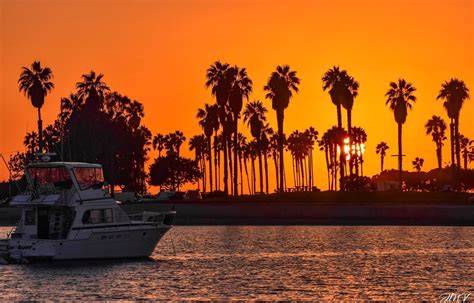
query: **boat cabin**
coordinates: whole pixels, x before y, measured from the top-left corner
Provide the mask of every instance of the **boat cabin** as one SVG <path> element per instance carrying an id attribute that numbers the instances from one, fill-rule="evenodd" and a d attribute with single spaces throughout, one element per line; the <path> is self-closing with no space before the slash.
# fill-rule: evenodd
<path id="1" fill-rule="evenodd" d="M 25 172 L 29 187 L 25 193 L 14 197 L 10 204 L 22 207 L 22 216 L 17 228 L 11 238 L 54 239 L 66 239 L 72 227 L 81 226 L 101 226 L 118 222 L 131 222 L 124 212 L 103 188 L 104 178 L 101 165 L 84 163 L 51 162 L 49 163 L 36 163 L 26 166 Z"/>

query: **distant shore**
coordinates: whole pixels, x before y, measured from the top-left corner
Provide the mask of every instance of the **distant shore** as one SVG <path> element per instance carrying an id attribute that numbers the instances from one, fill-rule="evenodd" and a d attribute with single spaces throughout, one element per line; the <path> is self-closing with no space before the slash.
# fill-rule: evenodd
<path id="1" fill-rule="evenodd" d="M 135 213 L 143 211 L 161 211 L 173 208 L 178 212 L 174 225 L 421 225 L 474 226 L 474 202 L 469 201 L 470 194 L 464 193 L 449 193 L 433 192 L 429 193 L 415 192 L 400 193 L 396 192 L 322 192 L 318 193 L 288 193 L 253 196 L 225 197 L 194 201 L 183 200 L 138 202 L 122 204 L 123 209 L 128 213 Z M 11 207 L 0 207 L 0 225 L 15 225 L 19 218 L 19 209 Z"/>

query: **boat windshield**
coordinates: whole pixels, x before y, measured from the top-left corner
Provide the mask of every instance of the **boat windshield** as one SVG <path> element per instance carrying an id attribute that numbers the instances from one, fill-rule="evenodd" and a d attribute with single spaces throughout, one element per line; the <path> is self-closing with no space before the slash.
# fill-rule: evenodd
<path id="1" fill-rule="evenodd" d="M 63 188 L 70 188 L 72 185 L 71 177 L 66 168 L 64 167 L 30 167 L 28 170 L 31 177 L 34 183 L 41 185 L 51 183 L 56 187 Z"/>
<path id="2" fill-rule="evenodd" d="M 104 182 L 104 178 L 102 168 L 86 167 L 73 167 L 74 174 L 81 190 L 89 188 L 101 188 Z"/>

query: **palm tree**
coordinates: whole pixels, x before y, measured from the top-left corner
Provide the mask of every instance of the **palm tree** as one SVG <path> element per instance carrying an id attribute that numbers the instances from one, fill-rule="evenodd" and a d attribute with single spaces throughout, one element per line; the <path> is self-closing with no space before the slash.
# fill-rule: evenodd
<path id="1" fill-rule="evenodd" d="M 307 138 L 309 145 L 309 153 L 308 157 L 309 167 L 309 177 L 308 175 L 309 181 L 309 185 L 312 192 L 314 185 L 314 175 L 313 154 L 313 148 L 318 139 L 318 131 L 316 131 L 312 126 L 305 131 L 305 135 Z"/>
<path id="2" fill-rule="evenodd" d="M 320 151 L 321 150 L 325 151 L 326 162 L 328 173 L 328 186 L 329 190 L 337 190 L 337 178 L 339 162 L 338 159 L 338 153 L 340 153 L 340 144 L 343 138 L 347 137 L 347 132 L 343 129 L 335 126 L 325 132 L 319 142 Z"/>
<path id="3" fill-rule="evenodd" d="M 38 137 L 37 133 L 34 131 L 30 132 L 32 133 L 26 133 L 23 143 L 27 150 L 30 154 L 34 154 L 35 149 L 39 146 Z"/>
<path id="4" fill-rule="evenodd" d="M 400 190 L 402 183 L 402 161 L 403 157 L 402 150 L 402 126 L 406 121 L 408 110 L 412 108 L 412 103 L 416 102 L 416 98 L 413 93 L 416 91 L 416 88 L 410 83 L 403 79 L 399 79 L 397 84 L 396 82 L 390 82 L 390 88 L 385 95 L 387 98 L 386 104 L 390 106 L 390 108 L 394 113 L 394 117 L 396 122 L 398 126 L 398 158 L 399 178 Z"/>
<path id="5" fill-rule="evenodd" d="M 277 66 L 276 71 L 271 74 L 266 86 L 264 86 L 264 90 L 267 91 L 266 98 L 272 100 L 272 108 L 276 111 L 278 126 L 279 150 L 279 174 L 280 178 L 279 185 L 280 186 L 279 191 L 283 191 L 284 187 L 284 158 L 283 154 L 284 132 L 283 128 L 284 126 L 284 111 L 288 106 L 293 93 L 297 93 L 300 80 L 297 76 L 295 71 L 291 71 L 288 65 Z"/>
<path id="6" fill-rule="evenodd" d="M 460 148 L 463 160 L 464 165 L 464 169 L 467 169 L 470 150 L 471 149 L 473 144 L 474 144 L 474 141 L 469 139 L 469 138 L 461 134 L 459 136 Z"/>
<path id="7" fill-rule="evenodd" d="M 246 107 L 243 113 L 244 120 L 250 128 L 251 134 L 255 139 L 257 143 L 257 151 L 259 160 L 260 182 L 260 192 L 263 192 L 263 179 L 262 160 L 260 147 L 261 147 L 262 132 L 264 128 L 264 123 L 266 120 L 266 116 L 267 110 L 261 101 L 256 100 L 251 102 L 247 103 Z"/>
<path id="8" fill-rule="evenodd" d="M 173 143 L 177 157 L 178 156 L 179 158 L 180 154 L 180 149 L 181 145 L 185 142 L 186 138 L 183 133 L 182 131 L 175 131 L 175 132 L 170 134 L 171 142 Z"/>
<path id="9" fill-rule="evenodd" d="M 359 175 L 359 165 L 360 163 L 361 173 L 362 177 L 363 175 L 363 155 L 365 148 L 365 144 L 367 141 L 367 135 L 364 129 L 360 127 L 353 127 L 352 129 L 352 133 L 349 138 L 352 138 L 350 142 L 350 146 L 354 146 L 355 150 L 352 152 L 351 159 L 350 159 L 352 163 L 355 163 L 356 171 L 356 175 Z"/>
<path id="10" fill-rule="evenodd" d="M 213 105 L 205 104 L 204 109 L 198 109 L 197 117 L 199 120 L 199 125 L 203 128 L 205 136 L 207 137 L 208 148 L 209 156 L 208 154 L 209 168 L 209 177 L 210 191 L 213 192 L 213 183 L 212 172 L 213 174 L 212 165 L 212 148 L 211 139 L 215 130 L 219 128 L 218 109 L 217 105 Z"/>
<path id="11" fill-rule="evenodd" d="M 95 71 L 91 71 L 87 74 L 82 74 L 82 81 L 76 83 L 77 94 L 80 99 L 86 99 L 86 103 L 89 99 L 91 102 L 98 102 L 104 99 L 105 93 L 109 91 L 109 88 L 102 80 L 104 76 L 103 74 L 96 75 Z M 95 105 L 99 106 L 98 104 Z"/>
<path id="12" fill-rule="evenodd" d="M 272 133 L 270 134 L 269 141 L 269 150 L 273 159 L 275 170 L 276 187 L 277 191 L 280 188 L 279 183 L 279 173 L 278 175 L 279 169 L 278 165 L 279 161 L 279 140 L 277 132 L 276 134 L 272 129 Z"/>
<path id="13" fill-rule="evenodd" d="M 232 80 L 228 76 L 229 64 L 216 61 L 207 69 L 206 74 L 207 80 L 205 84 L 206 88 L 212 87 L 211 88 L 212 95 L 215 96 L 219 111 L 219 119 L 220 123 L 223 127 L 223 152 L 224 160 L 223 158 L 224 166 L 224 190 L 225 194 L 228 194 L 228 171 L 227 167 L 228 157 L 228 153 L 227 138 L 229 134 L 228 127 L 229 123 L 228 122 L 229 117 L 228 112 L 228 104 L 229 96 L 232 85 Z"/>
<path id="14" fill-rule="evenodd" d="M 439 93 L 436 99 L 441 99 L 444 101 L 443 105 L 447 111 L 448 115 L 451 120 L 450 126 L 451 144 L 451 158 L 453 167 L 456 166 L 460 168 L 461 155 L 460 151 L 459 132 L 459 118 L 462 107 L 465 100 L 469 99 L 469 90 L 464 82 L 464 81 L 454 78 L 442 84 L 442 88 Z M 456 155 L 456 164 L 455 159 L 454 155 Z"/>
<path id="15" fill-rule="evenodd" d="M 330 163 L 331 153 L 330 149 L 331 145 L 330 144 L 329 131 L 328 131 L 323 134 L 323 135 L 319 141 L 318 140 L 318 145 L 321 151 L 324 151 L 325 155 L 328 183 L 328 189 L 332 191 L 331 176 L 331 161 Z"/>
<path id="16" fill-rule="evenodd" d="M 204 171 L 205 161 L 203 161 L 203 159 L 205 160 L 205 156 L 204 152 L 206 144 L 207 144 L 204 135 L 196 135 L 192 137 L 191 137 L 189 141 L 189 150 L 191 151 L 195 150 L 195 161 L 198 166 L 200 171 L 202 172 L 203 184 L 203 189 L 205 192 L 205 179 L 204 181 L 205 176 Z M 200 190 L 200 184 L 198 179 L 198 190 Z"/>
<path id="17" fill-rule="evenodd" d="M 158 133 L 153 137 L 152 142 L 153 149 L 157 150 L 158 152 L 158 157 L 161 157 L 161 152 L 164 150 L 166 141 L 165 138 L 165 136 L 159 133 Z"/>
<path id="18" fill-rule="evenodd" d="M 386 142 L 381 141 L 376 147 L 376 153 L 379 154 L 380 154 L 381 160 L 381 172 L 383 172 L 384 168 L 384 159 L 386 155 L 386 151 L 390 148 L 389 147 Z"/>
<path id="19" fill-rule="evenodd" d="M 18 81 L 19 85 L 19 90 L 25 94 L 30 100 L 33 106 L 38 109 L 38 124 L 39 146 L 39 152 L 41 153 L 43 149 L 43 135 L 41 113 L 41 109 L 44 103 L 44 100 L 48 93 L 54 88 L 54 84 L 50 81 L 53 77 L 52 70 L 48 67 L 42 67 L 40 61 L 34 61 L 31 65 L 31 69 L 26 67 L 22 67 L 23 71 L 21 73 Z"/>
<path id="20" fill-rule="evenodd" d="M 436 145 L 436 152 L 438 164 L 438 168 L 442 168 L 442 148 L 444 144 L 443 141 L 447 139 L 445 133 L 447 127 L 445 121 L 439 116 L 433 115 L 427 122 L 425 125 L 426 133 L 427 135 L 431 135 L 433 141 Z"/>
<path id="21" fill-rule="evenodd" d="M 422 158 L 416 157 L 414 161 L 412 161 L 413 167 L 417 172 L 420 172 L 422 168 L 424 163 L 424 159 Z"/>
<path id="22" fill-rule="evenodd" d="M 338 122 L 338 127 L 342 129 L 342 119 L 341 106 L 343 106 L 347 111 L 348 132 L 350 138 L 352 125 L 352 110 L 354 99 L 358 94 L 359 83 L 351 76 L 348 75 L 346 70 L 340 70 L 339 66 L 334 66 L 325 73 L 322 78 L 324 91 L 328 90 L 333 104 L 336 105 Z M 341 179 L 344 175 L 344 168 L 345 156 L 343 152 L 340 155 L 340 162 L 339 160 Z M 350 170 L 352 173 L 352 165 L 350 165 Z M 343 142 L 340 142 L 340 146 L 343 146 Z"/>
<path id="23" fill-rule="evenodd" d="M 233 83 L 230 91 L 229 98 L 229 108 L 233 115 L 234 147 L 234 160 L 233 189 L 234 195 L 238 195 L 238 151 L 236 147 L 238 146 L 238 122 L 243 105 L 243 100 L 244 98 L 248 99 L 249 95 L 252 91 L 252 80 L 248 77 L 247 72 L 245 68 L 239 68 L 238 66 L 234 66 L 228 70 L 229 77 L 233 78 Z"/>
<path id="24" fill-rule="evenodd" d="M 238 157 L 239 166 L 240 172 L 240 191 L 242 195 L 244 193 L 243 176 L 243 168 L 242 161 L 244 157 L 244 154 L 247 142 L 246 143 L 247 138 L 241 133 L 239 133 L 238 136 L 238 141 L 237 146 L 234 146 L 238 153 L 237 157 Z M 248 177 L 248 173 L 246 170 L 247 175 Z"/>
<path id="25" fill-rule="evenodd" d="M 322 78 L 323 84 L 323 90 L 325 91 L 329 89 L 329 93 L 331 98 L 332 103 L 336 106 L 337 111 L 337 115 L 338 127 L 342 129 L 342 112 L 341 108 L 343 101 L 342 102 L 343 95 L 342 95 L 345 91 L 343 84 L 340 80 L 342 75 L 347 72 L 340 70 L 339 66 L 335 66 L 330 69 L 324 74 Z"/>
<path id="26" fill-rule="evenodd" d="M 270 127 L 268 123 L 262 128 L 261 137 L 260 148 L 264 158 L 265 176 L 265 191 L 267 195 L 269 192 L 269 187 L 268 166 L 268 156 L 271 156 L 271 137 L 274 133 L 273 129 Z"/>

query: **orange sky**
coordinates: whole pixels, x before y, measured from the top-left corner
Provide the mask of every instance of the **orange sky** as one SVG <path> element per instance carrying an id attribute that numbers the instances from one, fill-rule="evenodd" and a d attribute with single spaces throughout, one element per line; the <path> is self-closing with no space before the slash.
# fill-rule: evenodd
<path id="1" fill-rule="evenodd" d="M 277 64 L 288 64 L 297 71 L 302 81 L 300 93 L 293 98 L 286 114 L 285 132 L 314 126 L 321 134 L 336 122 L 336 111 L 327 93 L 322 91 L 320 78 L 331 65 L 339 65 L 360 81 L 360 92 L 354 104 L 353 124 L 364 128 L 368 134 L 365 171 L 369 176 L 379 171 L 379 159 L 375 153 L 375 145 L 383 139 L 391 146 L 389 154 L 396 152 L 396 125 L 392 114 L 385 105 L 385 95 L 389 82 L 403 76 L 417 88 L 418 101 L 404 126 L 404 166 L 411 169 L 411 161 L 418 156 L 425 158 L 425 170 L 436 166 L 434 144 L 424 132 L 423 124 L 434 114 L 447 118 L 440 101 L 434 100 L 442 82 L 452 77 L 462 78 L 474 93 L 473 26 L 474 0 L 359 0 L 310 1 L 244 0 L 172 0 L 160 1 L 142 0 L 134 1 L 114 0 L 94 1 L 0 0 L 0 153 L 23 149 L 22 142 L 25 131 L 36 129 L 36 111 L 18 90 L 17 81 L 21 68 L 36 59 L 53 69 L 55 89 L 47 98 L 43 108 L 44 124 L 52 123 L 58 112 L 60 97 L 68 95 L 82 74 L 92 69 L 105 75 L 104 79 L 111 88 L 142 102 L 146 108 L 144 123 L 155 133 L 181 129 L 188 138 L 200 131 L 195 120 L 196 109 L 206 102 L 213 102 L 209 91 L 204 88 L 205 71 L 209 64 L 218 59 L 247 68 L 255 84 L 251 99 L 260 99 L 271 109 L 270 102 L 264 99 L 263 86 Z M 461 113 L 461 132 L 474 140 L 474 100 L 468 100 Z M 326 189 L 326 175 L 323 154 L 318 152 L 315 165 L 317 185 Z M 388 157 L 386 164 L 388 168 L 396 168 L 396 158 Z M 275 112 L 270 110 L 269 121 L 276 128 Z M 7 177 L 3 163 L 0 167 L 0 179 Z M 449 159 L 448 145 L 443 150 L 444 161 Z M 288 180 L 292 180 L 289 160 L 287 166 Z"/>

